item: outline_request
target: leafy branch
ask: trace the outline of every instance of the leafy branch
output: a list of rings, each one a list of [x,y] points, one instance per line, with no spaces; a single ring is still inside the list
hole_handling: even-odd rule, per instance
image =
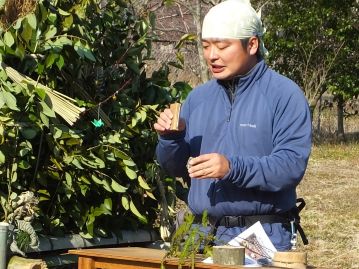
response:
[[[198,254],[202,253],[206,256],[210,256],[212,252],[212,243],[215,237],[211,232],[206,232],[207,228],[209,224],[208,219],[207,212],[204,212],[202,216],[201,224],[195,224],[196,217],[192,214],[187,212],[184,217],[184,221],[178,228],[175,232],[173,236],[171,241],[170,248],[166,253],[161,262],[161,269],[165,269],[166,260],[170,258],[178,258],[178,265],[180,269],[182,268],[182,266],[189,263],[192,269],[195,268],[195,264]]]

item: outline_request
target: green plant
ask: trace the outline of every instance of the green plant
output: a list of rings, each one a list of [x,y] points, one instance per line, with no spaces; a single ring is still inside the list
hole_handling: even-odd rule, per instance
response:
[[[11,194],[29,190],[34,192],[39,199],[39,212],[33,224],[37,231],[47,234],[61,235],[65,233],[79,233],[88,238],[96,236],[111,236],[116,226],[118,230],[129,228],[153,227],[162,203],[153,167],[158,166],[153,159],[157,136],[152,127],[157,115],[157,110],[186,94],[190,88],[186,83],[171,84],[168,79],[169,70],[166,65],[151,74],[146,74],[145,63],[151,56],[151,45],[154,15],[150,13],[139,16],[127,3],[119,1],[75,1],[53,1],[41,0],[37,2],[28,0],[31,9],[17,10],[18,14],[6,13],[9,9],[1,10],[5,15],[0,32],[0,62],[22,74],[32,83],[12,82],[4,68],[0,70],[0,192],[2,208],[0,219],[6,219],[9,213],[7,204]],[[73,126],[54,113],[56,105],[51,99],[49,92],[43,89],[41,85],[69,97],[75,105],[83,110]],[[167,196],[174,183],[172,179],[163,185]]]
[[[206,256],[211,256],[212,250],[212,244],[215,237],[212,233],[207,231],[208,226],[209,224],[208,219],[207,212],[203,213],[201,223],[196,223],[194,214],[187,213],[185,214],[184,221],[178,228],[174,233],[171,242],[170,247],[163,258],[161,264],[161,268],[165,269],[166,259],[169,258],[178,258],[178,267],[182,269],[182,266],[186,264],[190,264],[191,268],[195,268],[195,264],[196,258],[198,254],[202,253]]]
[[[16,236],[15,241],[16,239],[17,244],[19,247],[19,249],[25,252],[28,250],[28,246],[30,245],[31,239],[29,234],[23,231],[19,231]]]

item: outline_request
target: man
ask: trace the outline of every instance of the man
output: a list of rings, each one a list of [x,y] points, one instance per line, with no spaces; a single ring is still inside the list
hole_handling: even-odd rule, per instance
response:
[[[171,176],[191,177],[191,183],[188,198],[188,205],[193,214],[200,216],[205,210],[217,226],[217,239],[228,241],[257,221],[261,222],[266,232],[277,250],[287,250],[291,248],[291,237],[290,220],[296,213],[296,188],[304,175],[311,148],[311,118],[307,102],[300,88],[292,81],[268,68],[262,57],[265,52],[262,37],[264,30],[260,19],[247,1],[227,0],[213,7],[204,18],[202,32],[204,56],[213,75],[213,79],[191,91],[181,109],[181,118],[179,131],[171,131],[170,126],[173,115],[169,109],[163,110],[154,126],[159,135],[157,157],[160,164]]]

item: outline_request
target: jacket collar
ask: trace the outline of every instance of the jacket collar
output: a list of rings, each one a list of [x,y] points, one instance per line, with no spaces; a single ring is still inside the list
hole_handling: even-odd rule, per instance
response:
[[[220,85],[224,86],[226,90],[230,90],[235,92],[237,94],[245,90],[249,87],[262,76],[268,67],[265,62],[263,58],[259,60],[259,61],[248,73],[244,75],[238,76],[230,80],[217,80]]]

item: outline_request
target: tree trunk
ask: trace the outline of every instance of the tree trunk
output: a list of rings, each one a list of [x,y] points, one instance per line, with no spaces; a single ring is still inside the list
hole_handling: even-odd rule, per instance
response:
[[[320,136],[321,128],[321,120],[322,104],[322,95],[319,100],[318,114],[317,119],[317,131],[319,136]]]
[[[337,98],[337,139],[340,141],[345,141],[344,124],[344,100],[342,95],[338,95]]]
[[[199,59],[200,69],[200,75],[202,83],[203,83],[209,80],[210,78],[208,71],[207,65],[203,55],[203,50],[201,36],[201,21],[202,23],[201,8],[202,10],[201,0],[196,0],[195,9],[193,16],[196,27],[197,40],[196,41],[198,55]]]

